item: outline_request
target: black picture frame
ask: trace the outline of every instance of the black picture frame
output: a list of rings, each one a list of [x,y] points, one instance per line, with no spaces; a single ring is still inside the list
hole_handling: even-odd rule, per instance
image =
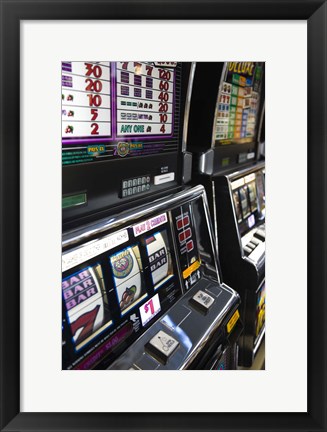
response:
[[[126,0],[64,1],[1,0],[1,40],[1,108],[0,131],[1,135],[0,172],[0,197],[1,201],[0,230],[1,245],[0,250],[1,306],[1,366],[0,375],[1,431],[30,431],[34,430],[69,431],[76,430],[91,431],[201,431],[227,430],[240,431],[288,431],[327,431],[326,368],[326,228],[326,122],[327,8],[326,1],[316,0],[196,0],[169,0],[163,8],[163,1]],[[308,378],[308,413],[128,413],[20,413],[20,274],[19,270],[20,222],[20,71],[20,20],[35,20],[144,19],[205,19],[307,20],[308,28],[308,231]],[[294,357],[286,360],[288,368],[297,359],[297,352]]]

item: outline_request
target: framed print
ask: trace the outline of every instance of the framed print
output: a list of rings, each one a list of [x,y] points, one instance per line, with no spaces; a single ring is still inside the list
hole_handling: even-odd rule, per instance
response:
[[[305,0],[301,2],[287,1],[173,1],[169,3],[133,1],[30,1],[0,0],[1,6],[1,195],[1,302],[1,422],[2,431],[29,430],[139,430],[168,431],[197,430],[326,430],[326,379],[325,258],[326,34],[327,2]],[[265,371],[225,371],[214,376],[212,371],[148,371],[134,372],[113,370],[76,372],[61,369],[61,330],[57,317],[61,315],[60,281],[61,261],[61,211],[60,98],[62,61],[68,71],[72,61],[100,61],[107,74],[96,85],[108,85],[108,96],[120,72],[122,92],[127,92],[128,67],[124,70],[122,60],[170,60],[169,74],[161,84],[168,99],[169,88],[176,101],[180,71],[174,69],[178,62],[252,60],[266,63],[267,169],[267,252],[267,359]],[[105,239],[101,245],[108,253],[101,261],[94,255],[91,266],[64,264],[62,284],[68,319],[72,322],[80,312],[73,289],[86,278],[89,299],[82,298],[89,314],[94,304],[103,321],[96,323],[90,334],[78,334],[73,341],[76,352],[81,352],[103,331],[111,330],[131,313],[140,314],[140,325],[147,326],[165,311],[167,299],[181,294],[178,290],[167,289],[167,297],[162,296],[163,287],[171,286],[185,274],[185,286],[202,273],[201,260],[191,230],[198,224],[195,207],[183,203],[179,210],[169,210],[159,202],[157,215],[148,217]],[[260,193],[250,176],[242,186],[234,178],[239,221],[250,218],[246,229],[251,229],[263,207],[255,202]],[[101,132],[106,139],[117,138],[117,157],[121,162],[130,150],[122,138],[130,133],[140,150],[150,131],[134,125],[133,131],[112,115]],[[247,111],[253,109],[258,92],[253,87],[232,86],[227,79],[219,101],[225,107],[233,88],[242,93],[239,98]],[[154,130],[169,140],[174,140],[173,117],[168,101],[164,124]],[[180,239],[192,258],[192,265],[179,263],[176,237]],[[216,135],[220,145],[232,131],[221,114]],[[111,280],[111,299],[118,304],[116,310],[108,308],[104,286]],[[63,140],[71,143],[72,126],[66,120]],[[155,340],[155,356],[164,362],[166,353]],[[235,119],[241,135],[243,116],[236,117],[239,105],[235,101]],[[138,85],[144,64],[140,62],[133,83]],[[81,209],[88,198],[82,190],[77,198]],[[126,173],[126,182],[135,180],[135,194],[142,183]],[[178,233],[180,221],[187,221],[188,228]],[[151,293],[143,289],[145,278],[152,285]],[[65,76],[65,86],[70,87],[70,69]],[[165,175],[174,176],[164,170],[157,179],[159,183]],[[177,341],[172,341],[168,350],[175,351]],[[83,107],[79,106],[75,110],[83,117]],[[178,236],[169,224],[176,223]],[[91,65],[93,75],[101,73]],[[80,369],[87,363],[78,359]],[[226,329],[234,327],[230,318]],[[265,287],[261,287],[260,300],[265,292]],[[73,144],[84,146],[83,139]],[[107,98],[108,110],[113,99]],[[64,95],[70,103],[71,94]]]

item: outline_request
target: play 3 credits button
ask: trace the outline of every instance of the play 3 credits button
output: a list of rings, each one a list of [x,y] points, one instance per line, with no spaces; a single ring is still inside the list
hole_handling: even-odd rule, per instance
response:
[[[159,331],[145,346],[145,350],[151,355],[155,358],[162,363],[166,364],[168,358],[172,355],[179,345],[178,341],[163,331]]]
[[[203,312],[206,313],[210,308],[214,302],[214,298],[210,296],[210,295],[203,291],[199,290],[190,300],[190,303],[195,307],[199,309]]]

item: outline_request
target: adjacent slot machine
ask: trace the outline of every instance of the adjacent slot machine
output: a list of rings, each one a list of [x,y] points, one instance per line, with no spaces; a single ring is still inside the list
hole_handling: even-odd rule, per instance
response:
[[[206,190],[213,222],[222,271],[223,280],[240,293],[242,301],[241,314],[244,321],[244,331],[240,340],[239,365],[250,367],[259,348],[265,332],[265,214],[264,161],[259,162],[259,137],[263,136],[264,96],[264,74],[265,66],[263,62],[226,62],[224,63],[196,63],[189,121],[187,150],[193,153],[193,168],[192,181],[203,184]]]
[[[62,368],[68,370],[111,369],[235,369],[238,353],[236,343],[242,329],[239,311],[239,295],[221,281],[205,192],[202,186],[185,188],[184,184],[191,178],[191,158],[185,148],[186,121],[192,81],[191,64],[172,62],[62,62],[62,84],[63,224],[62,258]]]

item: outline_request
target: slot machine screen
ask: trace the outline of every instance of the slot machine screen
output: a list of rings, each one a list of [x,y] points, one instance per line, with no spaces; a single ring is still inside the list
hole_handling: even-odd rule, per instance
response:
[[[68,275],[62,281],[63,300],[67,311],[67,318],[71,330],[73,343],[77,352],[88,344],[98,335],[110,327],[112,323],[103,277],[101,264],[97,264],[82,269]]]
[[[147,293],[145,289],[143,274],[143,268],[140,255],[140,251],[138,245],[130,246],[118,252],[110,257],[110,261],[114,282],[115,289],[120,309],[121,316],[124,316],[130,310],[147,297]]]
[[[225,68],[219,88],[216,110],[215,135],[215,146],[230,144],[235,143],[240,144],[253,142],[256,136],[258,127],[260,97],[263,74],[263,63],[257,62],[227,62]]]
[[[257,185],[256,183],[257,188],[258,200],[259,204],[260,212],[264,217],[265,213],[265,189],[264,178],[264,174],[262,171],[257,174]]]
[[[68,370],[105,369],[134,342],[158,319],[204,276],[212,277],[218,273],[214,263],[213,243],[206,223],[203,198],[197,198],[193,201],[180,203],[167,210],[166,203],[163,199],[161,210],[155,211],[152,204],[147,217],[135,219],[133,213],[127,223],[125,215],[121,217],[121,224],[115,219],[113,228],[107,227],[98,237],[71,247],[67,245],[62,257],[62,270],[63,346],[62,350],[63,368]],[[211,252],[207,252],[210,244]]]
[[[157,232],[150,236],[145,239],[147,252],[149,261],[151,276],[155,291],[161,286],[173,276],[173,271],[171,253],[166,230],[162,230]]]
[[[249,203],[248,189],[248,185],[243,185],[239,190],[240,200],[241,204],[242,214],[243,219],[245,219],[249,216],[251,211]]]
[[[233,198],[235,210],[236,215],[238,223],[240,223],[242,220],[242,212],[241,207],[239,194],[238,190],[234,190],[236,191],[233,191]]]
[[[233,202],[236,218],[241,236],[245,234],[264,218],[264,197],[262,173],[259,171],[233,181],[231,184]]]
[[[91,369],[100,367],[104,361],[108,364],[121,353],[146,330],[149,325],[172,305],[182,294],[184,288],[181,284],[177,264],[176,251],[173,245],[173,232],[169,220],[168,213],[164,212],[136,223],[72,250],[63,255],[63,276],[62,281],[63,303],[63,369]]]

